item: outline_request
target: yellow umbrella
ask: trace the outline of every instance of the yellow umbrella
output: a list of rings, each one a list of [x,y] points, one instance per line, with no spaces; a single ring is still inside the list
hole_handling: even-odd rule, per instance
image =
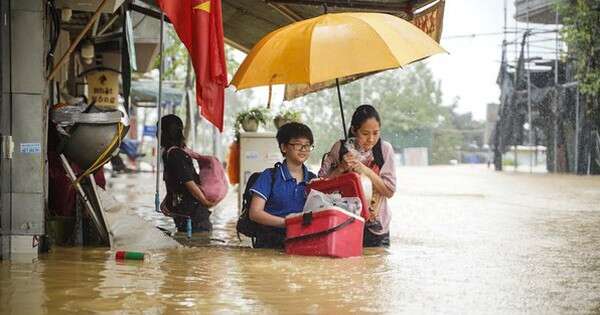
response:
[[[278,84],[313,84],[326,81],[355,75],[400,67],[425,58],[437,53],[446,52],[434,40],[415,26],[405,20],[388,14],[378,13],[335,13],[323,15],[294,23],[269,33],[254,46],[238,69],[231,82],[239,90],[259,86]],[[342,107],[338,80],[338,96]],[[345,124],[342,110],[342,118],[345,130]]]

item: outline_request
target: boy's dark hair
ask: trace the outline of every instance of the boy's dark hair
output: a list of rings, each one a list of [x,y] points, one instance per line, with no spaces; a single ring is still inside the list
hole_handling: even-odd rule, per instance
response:
[[[293,122],[289,122],[280,127],[278,131],[276,136],[279,146],[283,144],[287,144],[292,139],[299,138],[303,138],[308,139],[311,145],[314,143],[313,133],[309,127],[301,123]]]
[[[183,135],[183,122],[178,116],[171,114],[161,117],[161,147],[165,148],[169,148],[173,146],[180,146],[185,143],[185,139]]]

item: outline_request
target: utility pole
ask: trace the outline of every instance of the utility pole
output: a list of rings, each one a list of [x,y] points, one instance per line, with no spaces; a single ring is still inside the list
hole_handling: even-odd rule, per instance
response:
[[[554,110],[555,114],[554,125],[554,132],[553,151],[554,158],[553,170],[555,174],[558,170],[558,160],[557,162],[558,154],[557,150],[558,144],[558,130],[559,108],[559,95],[560,91],[558,83],[558,47],[558,31],[556,31],[555,36],[555,55],[554,72],[555,96],[555,100],[554,104],[555,106]],[[559,12],[558,11],[558,4],[556,4],[555,11],[555,24],[558,29]]]
[[[515,67],[518,67],[519,63],[519,58],[520,54],[518,52],[518,43],[519,33],[518,35],[519,27],[518,22],[516,18],[514,19],[515,23],[514,48],[515,63]],[[514,164],[515,170],[517,169],[518,165],[518,155],[516,146],[514,146],[514,152],[513,156],[514,160]],[[515,90],[517,87],[518,79],[516,75],[517,73],[516,71],[513,77],[513,84]]]
[[[530,63],[530,54],[529,47],[530,49],[529,40],[530,32],[529,17],[530,5],[529,0],[527,0],[527,8],[526,19],[527,23],[526,30],[528,33],[526,40],[526,50],[527,70],[527,97],[528,119],[528,132],[529,146],[533,145],[533,137],[532,129],[533,131],[532,118],[531,90],[531,71],[529,61]],[[529,149],[530,153],[529,155],[530,165],[530,173],[534,172],[533,171],[533,151]]]
[[[504,39],[503,37],[504,43],[505,43],[507,39],[507,0],[504,0],[504,35],[503,33]]]

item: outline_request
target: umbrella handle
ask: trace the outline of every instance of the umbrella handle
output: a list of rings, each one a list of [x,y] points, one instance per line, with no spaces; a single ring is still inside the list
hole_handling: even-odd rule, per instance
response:
[[[342,127],[344,134],[344,139],[347,140],[348,138],[347,132],[346,129],[345,119],[344,115],[342,98],[341,93],[340,87],[339,80],[340,79],[336,78],[336,85],[339,103],[342,121]]]

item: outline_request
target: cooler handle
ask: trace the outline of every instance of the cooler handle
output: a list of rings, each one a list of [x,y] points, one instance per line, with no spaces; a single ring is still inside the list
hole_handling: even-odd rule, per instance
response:
[[[305,226],[310,225],[312,222],[312,212],[307,212],[302,215],[302,225]]]
[[[347,220],[340,224],[331,228],[316,233],[303,235],[285,239],[285,242],[294,241],[313,238],[329,234],[330,233],[334,232],[343,228],[347,226],[355,221],[355,217],[351,217],[347,219]]]

